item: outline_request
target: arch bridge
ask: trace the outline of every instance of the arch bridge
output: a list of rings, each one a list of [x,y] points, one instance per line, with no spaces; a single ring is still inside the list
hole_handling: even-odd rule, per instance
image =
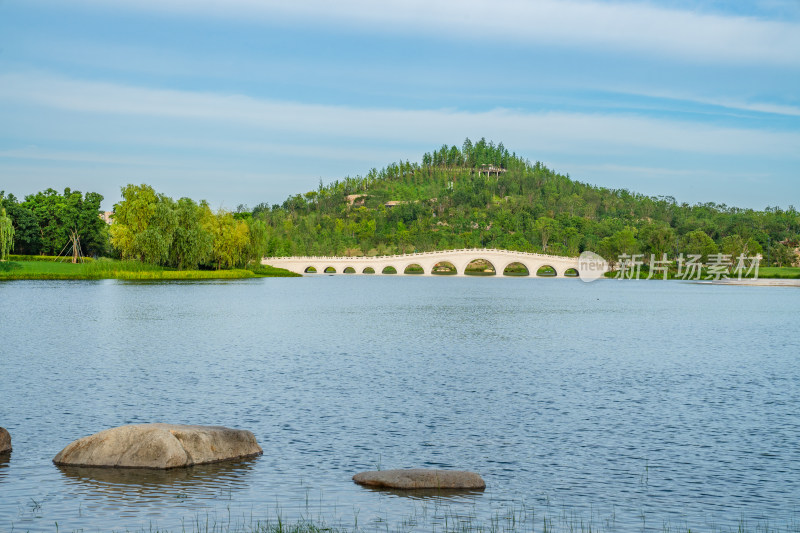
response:
[[[454,276],[464,276],[468,266],[473,263],[479,266],[491,267],[498,276],[502,276],[510,266],[516,270],[515,275],[520,275],[518,265],[522,265],[529,276],[536,277],[538,272],[545,266],[550,278],[577,277],[579,257],[570,257],[492,249],[461,249],[386,256],[364,257],[329,257],[319,256],[262,258],[262,264],[286,269],[299,274],[370,274],[385,275],[389,273],[403,275],[413,274],[426,276],[435,275],[434,271],[449,267]],[[385,272],[391,268],[396,272]]]

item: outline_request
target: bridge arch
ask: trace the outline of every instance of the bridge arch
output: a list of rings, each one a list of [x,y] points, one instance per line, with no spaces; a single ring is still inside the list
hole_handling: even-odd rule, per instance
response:
[[[381,274],[386,275],[391,275],[396,274],[398,273],[397,269],[393,266],[391,265],[387,265],[382,269]]]
[[[512,261],[505,265],[502,272],[502,275],[507,276],[531,276],[530,269],[525,263],[519,261]]]
[[[362,274],[375,274],[375,269],[371,266],[367,266],[363,269]]]
[[[497,270],[492,262],[481,257],[470,260],[464,267],[463,270],[464,275],[493,276],[497,274]]]
[[[539,266],[536,272],[536,277],[558,277],[558,271],[552,266],[548,264],[544,264]]]
[[[568,268],[563,272],[563,276],[568,277],[579,277],[579,273],[577,269],[575,268]]]
[[[337,273],[336,268],[332,266],[329,266],[324,268],[323,273],[329,274],[333,274]]]
[[[409,263],[405,265],[402,273],[406,275],[424,275],[425,271],[424,267],[418,263]]]
[[[458,269],[452,262],[445,260],[437,262],[433,265],[430,271],[430,274],[435,275],[458,275]]]
[[[355,274],[356,272],[355,268],[351,266],[346,266],[342,271],[342,273],[347,274]]]
[[[313,274],[317,273],[317,269],[313,266],[309,266],[304,269],[304,273],[308,273]]]

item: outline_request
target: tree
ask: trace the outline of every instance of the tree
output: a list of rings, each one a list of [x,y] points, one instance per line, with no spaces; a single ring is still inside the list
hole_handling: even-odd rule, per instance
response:
[[[35,216],[31,210],[20,205],[13,193],[4,198],[4,192],[0,190],[0,208],[5,208],[8,216],[11,220],[14,227],[14,242],[13,253],[24,255],[34,255],[40,252],[41,245],[38,222]]]
[[[622,255],[634,255],[638,250],[638,244],[634,228],[627,227],[622,230],[618,231],[611,236],[601,240],[599,246],[599,252],[611,265],[615,264],[617,259]]]
[[[13,247],[14,235],[14,228],[11,219],[6,214],[5,208],[0,208],[0,261],[5,261]]]
[[[644,227],[639,236],[639,241],[643,244],[644,248],[643,252],[653,255],[660,260],[664,253],[669,255],[674,252],[676,245],[676,238],[675,231],[670,227],[666,225],[650,225]]]
[[[721,253],[731,256],[732,260],[735,262],[739,256],[751,257],[763,252],[762,246],[754,238],[746,239],[736,234],[724,237],[720,243]]]
[[[397,222],[397,230],[396,232],[397,242],[401,247],[404,253],[409,243],[411,234],[402,220]]]
[[[701,256],[701,261],[706,263],[709,255],[718,253],[718,247],[711,237],[701,230],[696,230],[686,234],[683,238],[683,243],[682,248],[683,252],[690,254],[696,254]]]
[[[79,238],[85,255],[105,255],[108,251],[108,226],[99,216],[103,196],[94,192],[86,192],[82,199],[79,192],[72,192],[72,199],[76,214],[73,229]]]
[[[180,198],[175,206],[175,216],[176,222],[172,245],[170,249],[169,264],[179,269],[196,269],[199,264],[207,262],[211,255],[213,243],[212,236],[201,224],[205,205],[204,201],[200,206],[188,198]]]
[[[207,204],[204,204],[203,223],[205,228],[212,236],[213,242],[212,246],[211,259],[219,271],[222,267],[231,268],[245,261],[245,252],[249,243],[249,229],[246,221],[236,220],[231,213],[221,209],[216,215],[211,211]]]
[[[256,261],[260,262],[262,258],[266,256],[268,252],[270,243],[270,234],[269,229],[264,221],[259,219],[252,218],[247,221],[249,233],[249,242],[247,247],[245,256],[247,261]]]
[[[772,248],[772,263],[776,266],[780,267],[789,266],[793,266],[798,261],[798,257],[793,248],[781,243],[779,243]]]
[[[90,192],[85,194],[66,188],[63,194],[59,194],[52,188],[26,197],[21,206],[32,213],[38,226],[40,253],[55,255],[62,253],[70,244],[80,240],[85,255],[97,255],[106,252],[105,224],[99,217],[102,195]]]
[[[167,264],[177,224],[177,219],[171,199],[155,192],[153,188],[144,184],[137,186],[130,184],[122,188],[123,201],[114,205],[114,218],[110,231],[112,245],[119,250],[122,258],[135,259],[154,264]]]
[[[554,219],[547,217],[541,217],[536,220],[534,227],[539,236],[542,246],[542,250],[546,253],[549,240],[557,228],[558,224]]]
[[[15,226],[15,243],[14,247],[15,253],[26,255],[35,255],[40,253],[41,249],[41,243],[38,223],[35,216],[31,210],[19,205],[15,205],[9,209],[8,213]]]

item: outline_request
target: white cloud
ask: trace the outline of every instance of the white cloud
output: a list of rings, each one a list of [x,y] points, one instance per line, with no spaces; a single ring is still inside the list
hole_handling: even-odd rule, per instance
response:
[[[220,126],[232,131],[235,138],[219,141],[219,147],[239,141],[252,144],[253,131],[259,135],[259,142],[279,143],[286,135],[309,140],[300,144],[313,144],[317,138],[331,139],[334,147],[353,141],[363,144],[396,144],[436,146],[442,142],[482,136],[504,141],[507,146],[557,152],[605,153],[611,151],[658,150],[710,155],[743,155],[797,158],[800,133],[726,127],[695,122],[660,119],[627,114],[552,112],[530,113],[501,108],[482,112],[469,112],[450,109],[412,110],[321,105],[255,98],[239,95],[142,88],[108,83],[76,80],[40,74],[1,74],[0,79],[0,102],[15,102],[95,116],[103,116],[108,124],[124,124],[127,117],[154,120],[154,139],[159,138],[158,131],[167,125],[177,125],[188,138],[225,139],[216,133]],[[106,133],[98,133],[99,141]]]
[[[671,57],[693,62],[718,62],[737,64],[800,66],[800,23],[661,8],[648,3],[630,3],[577,0],[385,0],[379,2],[368,0],[306,0],[295,2],[263,0],[118,0],[113,5],[155,12],[240,19],[333,26],[370,32],[404,34],[418,32],[458,39],[527,43],[588,48],[602,47],[629,52]],[[106,0],[82,0],[86,3],[108,8]]]
[[[744,111],[777,115],[788,117],[800,117],[800,107],[789,105],[764,102],[750,101],[723,96],[713,97],[694,95],[682,92],[659,89],[635,90],[620,88],[606,89],[621,94],[640,96],[699,104],[724,108],[734,111]]]
[[[318,159],[354,162],[374,161],[375,157],[387,162],[396,160],[404,155],[401,150],[371,150],[368,156],[361,149],[309,144],[286,143],[242,142],[219,139],[212,141],[194,138],[152,138],[126,136],[116,140],[121,143],[132,143],[139,148],[129,150],[124,154],[117,155],[99,151],[77,151],[57,150],[35,146],[0,150],[0,159],[43,161],[56,161],[66,163],[88,163],[127,167],[180,168],[189,170],[198,166],[197,151],[206,151],[206,156],[218,151],[228,154],[259,155],[279,155],[285,157],[302,157],[312,153]],[[142,149],[155,146],[162,148],[174,148],[185,153],[186,149],[194,151],[195,155],[180,155],[173,153],[166,155],[155,155]]]

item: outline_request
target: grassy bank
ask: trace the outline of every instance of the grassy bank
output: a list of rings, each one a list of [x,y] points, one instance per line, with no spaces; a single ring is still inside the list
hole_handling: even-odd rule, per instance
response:
[[[800,279],[800,267],[761,267],[759,270],[759,278],[772,279]]]
[[[176,270],[134,261],[120,261],[102,258],[98,260],[75,264],[34,256],[29,261],[26,256],[12,256],[13,260],[0,263],[0,280],[88,280],[109,279],[132,280],[191,280],[214,279],[238,279],[262,277],[293,277],[298,275],[282,269],[259,265],[246,269],[216,270]]]
[[[758,273],[757,279],[800,279],[800,267],[760,267]],[[647,279],[648,275],[648,268],[645,264],[641,269],[638,277],[628,278],[627,273],[625,279]],[[689,281],[689,278],[682,278],[676,277],[677,270],[669,270],[667,279],[683,279]],[[704,281],[709,277],[708,269],[704,268],[700,272],[699,280]],[[663,280],[663,272],[655,272],[652,279]],[[607,272],[605,277],[614,278],[618,275],[617,271]],[[729,279],[738,279],[738,274],[731,272],[727,274]],[[742,275],[743,279],[751,279],[755,277],[753,271],[747,275]],[[691,276],[691,280],[697,280],[698,277],[696,272]]]
[[[257,277],[302,277],[301,275],[287,270],[267,265],[258,265],[248,266],[248,270],[253,273]]]

